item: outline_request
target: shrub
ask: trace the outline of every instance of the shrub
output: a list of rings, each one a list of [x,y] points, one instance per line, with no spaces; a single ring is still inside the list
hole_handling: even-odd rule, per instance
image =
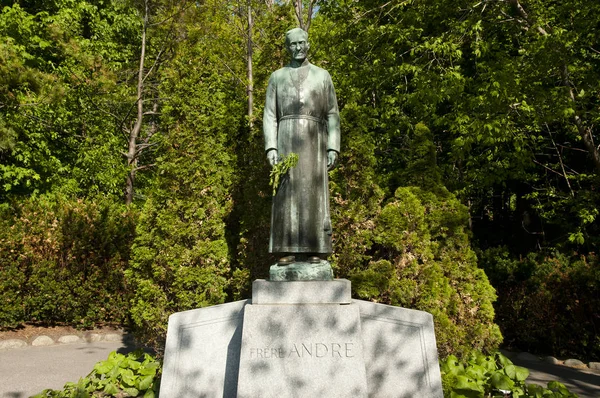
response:
[[[139,350],[125,355],[111,351],[107,360],[99,362],[94,366],[94,370],[86,377],[81,379],[76,383],[66,383],[63,390],[55,390],[47,389],[31,398],[42,398],[46,397],[59,398],[82,398],[102,396],[125,397],[138,397],[151,398],[158,396],[161,368],[160,363],[150,355]]]
[[[38,198],[25,201],[4,212],[0,226],[0,298],[4,304],[0,310],[0,326],[12,327],[24,322],[68,323],[77,326],[91,326],[97,323],[107,322],[124,323],[127,318],[127,294],[123,272],[127,265],[131,241],[134,235],[136,214],[133,210],[100,198],[90,201],[61,198]]]
[[[393,198],[387,202],[370,222],[370,227],[361,231],[363,248],[353,259],[350,267],[339,256],[336,265],[340,271],[348,268],[348,275],[353,285],[353,292],[358,298],[430,312],[434,317],[439,352],[442,357],[452,354],[464,356],[474,349],[489,350],[496,349],[502,338],[498,328],[493,322],[494,314],[492,303],[496,298],[495,292],[483,271],[477,267],[477,259],[469,244],[467,228],[467,210],[453,195],[443,188],[432,191],[414,187],[402,187],[397,190]]]
[[[600,358],[600,339],[597,332],[600,328],[600,259],[595,255],[568,256],[558,253],[548,255],[534,254],[519,259],[511,257],[506,248],[493,248],[481,253],[481,263],[500,296],[496,305],[497,319],[508,344],[525,350],[561,356],[571,355],[594,358]]]
[[[552,381],[547,384],[547,388],[534,384],[526,384],[525,381],[529,374],[529,370],[515,365],[503,355],[497,352],[486,357],[481,352],[473,351],[464,362],[459,361],[455,356],[451,355],[440,363],[444,393],[445,398],[464,398],[503,397],[510,396],[514,398],[525,397],[533,397],[537,398],[548,397],[576,397],[561,383]]]
[[[227,78],[215,70],[204,67],[212,56],[212,47],[203,45],[205,27],[187,25],[181,28],[188,38],[179,44],[177,55],[171,62],[171,67],[160,87],[161,97],[169,98],[162,109],[161,124],[170,128],[157,138],[159,158],[156,163],[154,184],[143,207],[132,252],[132,260],[127,275],[134,294],[130,308],[136,336],[144,343],[161,353],[165,341],[168,316],[175,312],[222,303],[227,299],[226,291],[231,276],[230,249],[226,235],[226,220],[233,206],[231,193],[234,177],[235,155],[231,149],[242,119],[231,115],[243,115],[235,101],[231,101],[237,94]],[[197,67],[189,69],[191,63]]]

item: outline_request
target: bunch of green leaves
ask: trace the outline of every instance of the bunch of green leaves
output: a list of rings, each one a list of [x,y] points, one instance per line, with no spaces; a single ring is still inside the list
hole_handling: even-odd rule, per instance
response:
[[[54,1],[14,4],[0,9],[0,154],[0,201],[52,192],[61,192],[68,195],[89,196],[99,194],[117,197],[121,195],[125,169],[121,153],[124,142],[121,133],[121,116],[129,112],[123,76],[128,60],[138,51],[135,10],[122,2],[97,2],[79,0],[70,2]]]
[[[292,152],[286,156],[282,157],[280,161],[274,165],[271,171],[270,176],[270,184],[273,188],[272,194],[275,196],[280,183],[281,179],[288,171],[296,166],[298,162],[298,155]]]
[[[111,351],[107,360],[99,362],[94,366],[94,370],[87,376],[76,383],[71,382],[66,383],[62,391],[47,389],[32,398],[41,398],[45,397],[60,398],[115,397],[136,397],[153,398],[158,395],[159,377],[161,370],[161,364],[150,355],[139,350],[125,355]]]
[[[496,319],[507,341],[521,350],[542,353],[556,356],[595,357],[600,356],[600,338],[597,331],[600,326],[600,298],[598,294],[600,283],[600,258],[596,255],[564,255],[557,252],[553,253],[530,254],[524,257],[517,257],[509,253],[508,248],[492,248],[479,253],[480,264],[498,291],[498,300],[496,304]]]
[[[244,103],[236,100],[240,94],[231,75],[221,70],[223,57],[220,48],[211,44],[210,38],[218,36],[233,39],[229,13],[215,2],[207,2],[200,6],[186,8],[184,20],[211,21],[204,24],[192,24],[177,20],[177,28],[185,38],[178,45],[158,87],[160,97],[165,99],[161,109],[160,122],[169,129],[157,136],[156,151],[157,155],[152,188],[147,191],[147,195],[136,230],[136,238],[132,247],[132,258],[125,274],[133,296],[129,307],[135,335],[145,345],[160,353],[163,349],[169,314],[226,302],[231,269],[230,265],[231,249],[226,233],[226,222],[234,204],[231,193],[234,185],[236,155],[233,151],[244,116]]]
[[[69,199],[62,196],[42,196],[14,204],[0,212],[0,299],[4,304],[0,309],[0,327],[14,327],[24,322],[66,323],[76,326],[90,327],[97,323],[127,323],[127,304],[129,296],[124,279],[124,271],[128,264],[130,248],[134,236],[137,212],[109,198],[97,197],[94,201]]]
[[[528,369],[514,365],[508,358],[498,352],[487,356],[479,352],[472,352],[463,363],[452,355],[440,362],[443,382],[444,396],[451,398],[467,398],[504,397],[508,395],[514,398],[525,397],[533,397],[537,398],[548,397],[576,397],[561,383],[554,381],[549,382],[546,389],[539,385],[524,383],[530,373]]]

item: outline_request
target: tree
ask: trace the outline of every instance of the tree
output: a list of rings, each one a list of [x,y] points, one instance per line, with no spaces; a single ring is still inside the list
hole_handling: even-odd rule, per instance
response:
[[[232,34],[234,15],[216,2],[207,2],[202,5],[188,8],[176,26],[177,36],[186,38],[178,42],[169,68],[164,70],[159,90],[161,98],[165,98],[160,121],[166,132],[157,137],[157,156],[154,182],[142,209],[127,277],[136,290],[130,307],[137,335],[159,351],[163,348],[168,316],[174,312],[222,303],[226,300],[231,278],[231,254],[226,229],[226,221],[232,209],[232,186],[235,180],[234,169],[236,155],[233,150],[239,131],[246,130],[243,96],[245,87],[236,83],[239,76],[244,76],[244,40]],[[232,77],[223,63],[222,47],[214,45],[215,36],[225,41],[235,41],[238,56],[225,58],[238,74]],[[210,23],[196,23],[210,17]]]
[[[134,199],[135,181],[138,171],[155,166],[151,163],[140,164],[140,160],[147,150],[156,144],[151,140],[158,129],[157,118],[160,100],[157,95],[156,83],[149,85],[150,79],[158,80],[158,70],[166,59],[169,52],[169,47],[173,45],[175,23],[184,9],[188,6],[188,2],[165,2],[145,0],[138,5],[141,22],[141,31],[139,61],[139,66],[136,71],[137,77],[134,106],[136,113],[132,120],[129,120],[131,109],[127,113],[121,123],[128,137],[126,158],[128,170],[125,191],[125,204],[131,204]],[[155,33],[152,65],[147,67],[148,56],[147,50],[150,40],[148,36],[150,28],[154,28]],[[146,117],[151,117],[149,125],[144,126]]]
[[[116,194],[123,187],[117,181],[124,171],[120,161],[119,132],[109,109],[101,105],[105,101],[119,102],[121,98],[117,81],[117,73],[125,58],[131,53],[132,26],[131,9],[120,5],[104,4],[99,6],[83,1],[76,1],[68,7],[50,2],[27,9],[15,4],[2,10],[0,27],[3,43],[3,76],[7,82],[0,96],[2,119],[2,185],[0,197],[4,203],[10,197],[59,191],[72,195]]]

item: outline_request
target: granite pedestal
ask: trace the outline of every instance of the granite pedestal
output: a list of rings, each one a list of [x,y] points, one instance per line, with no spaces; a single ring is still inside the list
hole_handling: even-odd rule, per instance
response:
[[[443,397],[432,316],[424,312],[350,299],[350,282],[345,280],[301,282],[272,282],[259,280],[253,283],[253,299],[173,314],[170,318],[160,394],[161,398],[209,397],[360,397]]]

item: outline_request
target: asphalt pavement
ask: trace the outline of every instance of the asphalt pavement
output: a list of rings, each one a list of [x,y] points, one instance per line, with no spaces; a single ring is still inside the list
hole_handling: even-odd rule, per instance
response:
[[[551,364],[538,359],[522,359],[517,356],[509,355],[509,357],[514,364],[529,369],[530,374],[525,383],[534,383],[546,387],[548,382],[555,380],[561,382],[568,388],[570,392],[575,393],[580,398],[600,398],[600,372],[589,370],[591,369],[576,369],[561,365]]]
[[[84,377],[92,371],[95,363],[107,359],[110,352],[115,351],[126,353],[132,351],[133,347],[121,341],[105,341],[101,342],[64,344],[40,347],[32,346],[0,351],[0,398],[25,398],[39,393],[48,388],[61,390],[66,382],[77,382],[79,378]]]

